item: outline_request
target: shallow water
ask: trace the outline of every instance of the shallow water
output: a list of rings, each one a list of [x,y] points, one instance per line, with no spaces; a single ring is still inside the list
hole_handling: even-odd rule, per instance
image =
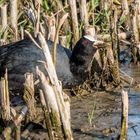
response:
[[[116,91],[98,91],[94,91],[89,94],[86,94],[88,95],[77,97],[73,97],[71,100],[71,108],[72,126],[74,138],[76,140],[117,140],[120,133],[121,123],[121,115],[122,109],[121,111],[122,106],[121,101],[121,94]],[[140,140],[140,89],[138,88],[132,88],[132,86],[129,90],[129,85],[124,86],[126,91],[127,89],[129,96],[129,120],[128,139],[131,140]],[[140,67],[138,67],[134,65],[123,65],[122,67],[121,65],[121,70],[125,72],[125,73],[133,78],[138,82],[140,83]],[[93,110],[93,117],[91,120],[91,125],[89,122],[89,118],[88,120],[89,115]],[[96,107],[93,106],[95,105]]]
[[[129,97],[129,114],[128,121],[129,125],[128,134],[128,140],[140,140],[140,86],[136,86],[138,87],[130,88],[130,89],[128,93]],[[140,66],[132,65],[128,65],[126,66],[122,66],[121,69],[122,70],[130,76],[140,84]]]

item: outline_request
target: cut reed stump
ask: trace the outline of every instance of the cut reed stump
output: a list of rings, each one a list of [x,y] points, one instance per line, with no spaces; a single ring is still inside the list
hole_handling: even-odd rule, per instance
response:
[[[121,132],[119,140],[127,140],[128,125],[128,95],[127,91],[122,90],[122,111],[121,126]]]
[[[37,116],[36,111],[37,113],[35,105],[35,100],[34,96],[35,92],[34,87],[33,74],[31,73],[26,73],[25,76],[24,91],[24,96],[23,97],[26,103],[29,110],[29,120],[34,121],[35,120]]]

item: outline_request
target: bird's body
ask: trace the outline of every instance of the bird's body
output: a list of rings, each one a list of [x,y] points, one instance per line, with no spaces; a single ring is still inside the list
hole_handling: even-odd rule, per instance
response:
[[[0,46],[0,76],[1,78],[4,74],[6,67],[8,71],[9,83],[11,89],[16,89],[22,87],[24,82],[24,74],[28,72],[30,72],[34,74],[34,78],[36,79],[37,78],[36,73],[36,66],[40,66],[39,67],[46,75],[46,73],[43,62],[41,61],[45,61],[45,58],[43,53],[41,49],[36,46],[30,39],[25,39],[9,45]],[[80,41],[77,44],[72,52],[68,49],[67,49],[60,45],[57,45],[56,58],[56,69],[57,75],[59,80],[62,81],[63,88],[70,88],[78,85],[84,82],[86,79],[88,75],[89,69],[89,65],[91,62],[95,52],[95,48],[92,47],[93,42],[89,41],[89,43],[84,37],[84,42],[81,42],[84,44],[80,44]],[[47,41],[51,55],[53,51],[53,42],[49,41]],[[90,45],[89,48],[84,45]],[[90,43],[92,44],[87,44]]]

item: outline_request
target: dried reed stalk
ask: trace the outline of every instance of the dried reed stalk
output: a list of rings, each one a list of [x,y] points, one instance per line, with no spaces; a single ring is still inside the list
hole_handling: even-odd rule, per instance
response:
[[[49,139],[52,140],[56,139],[55,138],[52,125],[50,117],[48,112],[49,110],[49,106],[46,104],[48,104],[45,100],[44,94],[42,90],[40,90],[40,95],[39,93],[41,102],[42,105],[42,109],[44,114],[45,119],[45,123],[48,130]]]
[[[1,45],[5,44],[7,36],[7,26],[8,28],[7,21],[7,4],[6,4],[4,5],[3,5],[0,7],[1,19],[2,26],[1,31],[5,32],[4,33],[3,39],[2,37],[0,40],[0,45]]]
[[[37,111],[36,112],[35,102],[34,93],[35,95],[34,87],[33,74],[31,73],[26,73],[25,76],[24,91],[24,96],[23,96],[26,103],[28,107],[29,111],[29,119],[32,121],[36,119],[37,115],[36,113]]]
[[[68,115],[67,110],[69,110],[68,106],[65,104],[68,104],[69,100],[64,100],[64,93],[62,93],[62,87],[60,86],[60,82],[58,80],[56,73],[55,68],[52,61],[48,46],[44,38],[40,32],[39,34],[39,38],[41,45],[42,49],[43,49],[46,60],[46,69],[48,73],[50,80],[51,84],[52,82],[53,88],[55,95],[59,110],[62,123],[62,126],[64,131],[65,139],[73,140],[71,129],[70,122],[70,116],[66,116]]]
[[[130,15],[128,3],[128,0],[122,0],[121,4],[122,2],[122,8],[123,14],[122,12],[122,17],[125,17],[126,19],[125,24],[129,32],[130,28]]]
[[[81,0],[80,3],[80,12],[81,20],[84,26],[87,26],[89,24],[88,19],[87,9],[86,4],[87,6],[87,0]]]
[[[122,121],[121,126],[121,134],[119,140],[127,140],[128,125],[128,95],[127,91],[122,90],[121,94],[122,92],[122,118],[121,123]]]
[[[15,37],[15,41],[19,40],[18,39],[18,33],[17,20],[18,10],[17,6],[18,8],[17,4],[17,0],[10,0],[10,14],[11,28],[13,29]]]
[[[35,31],[35,36],[36,38],[39,31],[40,19],[40,11],[41,13],[40,8],[40,3],[38,3],[37,8],[37,17]]]
[[[54,66],[56,66],[56,52],[58,40],[59,32],[61,28],[61,27],[66,19],[67,19],[68,15],[68,13],[67,13],[64,15],[63,16],[60,20],[58,24],[57,30],[56,31],[54,43],[53,48],[53,58]]]
[[[131,28],[132,26],[131,30],[133,35],[132,36],[132,40],[131,38],[132,44],[132,54],[134,63],[137,63],[138,60],[137,55],[138,51],[137,47],[138,49],[140,45],[139,38],[138,23],[137,19],[138,17],[137,13],[138,15],[138,8],[136,2],[137,1],[132,1],[131,6],[131,12],[130,10],[131,14],[130,17],[131,15]]]
[[[113,56],[111,56],[112,59],[109,58],[108,61],[109,61],[109,65],[110,71],[113,81],[114,84],[117,85],[120,83],[120,76],[119,72],[118,57],[118,51],[117,51],[119,48],[118,34],[117,23],[118,19],[117,14],[117,10],[114,6],[112,2],[111,9],[112,7],[112,13],[110,17],[110,33],[112,46],[113,47],[109,48],[108,53],[109,54],[108,57],[111,54],[113,54]]]
[[[66,4],[64,8],[63,3],[63,2],[59,0],[49,0],[51,3],[54,10],[54,14],[51,16],[58,16],[56,17],[61,18],[65,13],[66,15],[66,10],[65,9],[69,6],[67,5]],[[67,18],[65,22],[66,23],[64,23],[62,28],[63,28],[64,33],[67,34],[70,30],[70,24]]]
[[[137,0],[138,10],[138,27],[140,33],[140,0]]]
[[[51,137],[49,138],[53,140],[55,139],[59,139],[63,140],[64,139],[63,132],[61,126],[61,122],[60,118],[59,111],[55,95],[54,91],[52,87],[49,83],[44,74],[38,69],[37,68],[37,73],[39,76],[41,84],[42,89],[44,94],[43,93],[45,100],[48,110],[48,114],[50,117],[50,119],[47,118],[48,121],[52,123],[51,124],[50,126],[48,125],[47,124],[48,128],[49,131],[52,130],[53,127],[53,131],[49,132],[49,137],[50,135]],[[53,133],[55,134],[52,134]]]
[[[48,38],[46,39],[53,41],[54,41],[56,32],[56,23],[55,16],[44,15],[45,22],[48,30]]]
[[[70,6],[71,12],[72,25],[73,39],[73,43],[76,44],[76,43],[79,39],[79,29],[78,24],[77,11],[76,4],[76,0],[68,0]]]
[[[1,17],[2,29],[5,29],[7,26],[7,4],[6,4],[0,7],[1,14]]]
[[[9,93],[8,87],[8,83],[7,70],[6,71],[4,78],[1,78],[0,85],[1,100],[2,113],[2,117],[4,121],[10,121],[11,120],[10,109]]]

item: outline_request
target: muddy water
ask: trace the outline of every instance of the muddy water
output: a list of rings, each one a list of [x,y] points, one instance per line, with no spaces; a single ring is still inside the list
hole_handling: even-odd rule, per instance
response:
[[[139,85],[133,88],[130,88],[129,95],[129,121],[128,138],[130,140],[140,140],[140,66],[131,65],[127,65],[129,66],[122,67],[123,72],[124,71],[133,78],[139,83]]]
[[[112,92],[107,92],[101,91],[97,92],[93,91],[89,94],[84,96],[71,99],[72,103],[71,104],[72,127],[73,129],[74,139],[77,140],[109,140],[113,138],[116,140],[119,134],[120,127],[121,113],[121,103],[120,96],[118,93]],[[92,114],[93,112],[93,116]]]
[[[97,91],[99,92],[92,91],[89,95],[89,93],[86,95],[84,90],[83,92],[85,96],[72,97],[71,101],[71,110],[72,122],[72,126],[74,137],[75,140],[117,140],[118,137],[120,132],[121,116],[121,96],[117,89],[116,91]],[[129,120],[128,139],[131,140],[140,140],[140,87],[130,88],[129,90],[129,85],[127,85],[125,89],[129,91]],[[126,66],[121,66],[121,70],[122,70],[127,74],[132,77],[138,82],[140,83],[140,67],[139,67],[132,65],[124,65]]]

